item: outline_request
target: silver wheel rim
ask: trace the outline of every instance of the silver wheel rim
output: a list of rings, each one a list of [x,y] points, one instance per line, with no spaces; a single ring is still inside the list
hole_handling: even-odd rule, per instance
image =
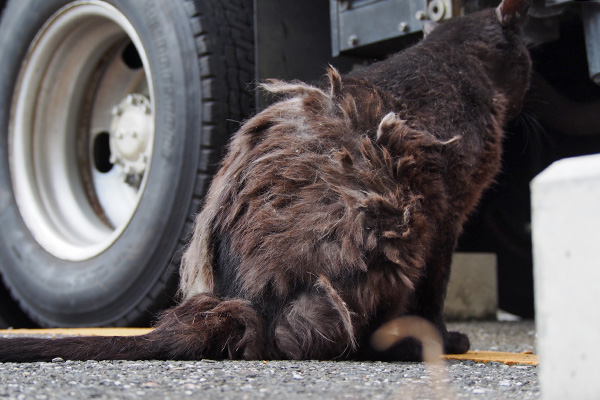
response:
[[[22,65],[13,100],[9,132],[9,152],[11,172],[16,201],[24,221],[37,242],[49,253],[62,260],[81,261],[95,257],[111,246],[124,231],[134,214],[144,190],[150,166],[154,136],[154,97],[148,59],[134,28],[121,12],[103,1],[88,0],[71,3],[54,14],[36,36]]]

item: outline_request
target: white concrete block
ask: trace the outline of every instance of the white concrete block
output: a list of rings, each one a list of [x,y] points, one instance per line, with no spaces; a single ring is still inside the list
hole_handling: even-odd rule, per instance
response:
[[[600,154],[562,160],[554,163],[532,181],[532,221],[534,252],[534,271],[537,339],[537,347],[540,363],[540,384],[543,399],[600,399],[600,170]]]
[[[496,319],[498,302],[497,297],[497,264],[496,255],[492,253],[455,253],[453,257],[451,271],[444,308],[444,313],[447,320],[468,320],[472,319],[483,320]]]

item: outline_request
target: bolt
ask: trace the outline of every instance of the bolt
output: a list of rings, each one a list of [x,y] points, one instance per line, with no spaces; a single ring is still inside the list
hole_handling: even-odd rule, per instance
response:
[[[131,104],[132,105],[136,105],[138,104],[138,100],[137,99],[134,95],[130,94],[129,94],[126,99],[127,103]]]
[[[422,10],[420,10],[416,12],[415,17],[418,20],[423,21],[421,20],[426,20],[427,18],[426,12]]]
[[[355,35],[351,35],[348,39],[348,43],[350,46],[354,46],[358,45],[359,41],[358,37]]]
[[[119,140],[124,138],[124,132],[120,130],[118,130],[115,134],[116,139],[120,139]]]
[[[137,139],[138,137],[138,133],[135,131],[131,132],[131,134],[132,138]]]
[[[345,11],[349,9],[350,9],[350,2],[348,1],[340,1],[340,9],[341,11]]]
[[[111,112],[113,116],[118,116],[122,115],[123,112],[123,108],[119,105],[115,105],[117,106],[114,106]]]
[[[401,32],[406,32],[410,29],[409,28],[408,24],[404,22],[400,22],[398,26],[398,30]]]
[[[145,104],[144,109],[145,114],[147,115],[151,115],[152,111],[151,107],[147,104]]]

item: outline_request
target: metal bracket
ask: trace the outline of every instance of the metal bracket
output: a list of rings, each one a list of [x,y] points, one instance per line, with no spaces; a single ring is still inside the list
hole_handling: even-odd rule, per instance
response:
[[[342,52],[355,49],[359,47],[417,32],[422,31],[422,20],[427,18],[428,2],[424,0],[358,0],[350,1],[330,0],[332,47],[333,55],[337,56]],[[443,14],[446,10],[446,0],[433,0],[436,12]]]

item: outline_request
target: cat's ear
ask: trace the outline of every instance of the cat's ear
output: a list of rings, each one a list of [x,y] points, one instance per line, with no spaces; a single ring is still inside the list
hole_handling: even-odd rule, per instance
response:
[[[530,4],[530,0],[503,0],[496,9],[496,14],[500,23],[504,27],[520,28],[525,19]]]
[[[425,21],[423,24],[423,31],[424,37],[426,37],[437,28],[440,24],[437,22],[429,21]]]

